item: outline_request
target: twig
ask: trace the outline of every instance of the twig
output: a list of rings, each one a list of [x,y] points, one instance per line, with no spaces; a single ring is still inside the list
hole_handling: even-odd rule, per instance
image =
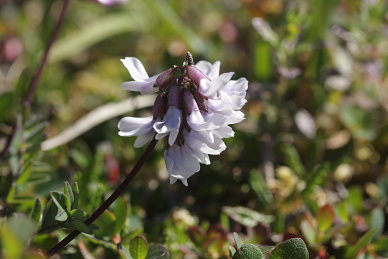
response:
[[[123,181],[109,197],[108,199],[103,202],[99,208],[95,210],[93,214],[84,222],[86,225],[90,225],[110,206],[127,188],[133,179],[147,160],[148,160],[158,141],[154,137],[143,154],[132,170]],[[66,237],[56,245],[47,252],[48,257],[52,256],[63,248],[80,234],[81,232],[77,230],[74,230]]]
[[[42,144],[42,150],[49,150],[67,143],[79,136],[85,132],[103,122],[133,110],[147,107],[152,105],[154,101],[155,97],[152,95],[145,96],[140,96],[124,100],[118,103],[106,104],[95,109],[90,112],[78,120],[58,135],[46,140]]]

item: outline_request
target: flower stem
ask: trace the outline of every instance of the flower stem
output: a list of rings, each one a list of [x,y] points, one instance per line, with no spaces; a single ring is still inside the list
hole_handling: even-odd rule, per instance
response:
[[[148,160],[158,141],[154,137],[145,151],[132,170],[127,176],[124,180],[116,189],[94,212],[88,219],[86,219],[84,223],[87,225],[91,225],[115,200],[125,191],[133,179],[137,174],[146,161]],[[56,245],[47,252],[47,256],[52,256],[56,253],[63,248],[80,234],[81,232],[77,230],[74,230],[67,236]]]

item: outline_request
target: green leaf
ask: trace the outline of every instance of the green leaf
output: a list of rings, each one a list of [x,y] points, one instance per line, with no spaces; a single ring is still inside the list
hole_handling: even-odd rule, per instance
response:
[[[131,240],[129,249],[130,251],[131,256],[135,259],[144,259],[147,257],[148,251],[148,243],[146,239],[142,236],[138,236]]]
[[[366,233],[353,245],[348,247],[348,248],[345,254],[345,258],[351,259],[356,258],[356,256],[360,250],[366,246],[372,239],[376,233],[378,231],[375,229],[371,229]]]
[[[64,211],[67,209],[66,203],[66,199],[64,194],[60,192],[59,192],[54,191],[50,192],[52,200],[59,210]]]
[[[253,244],[243,244],[240,249],[239,248],[235,254],[234,253],[233,259],[264,259],[264,257],[263,253],[258,246],[257,246]]]
[[[95,221],[95,225],[99,228],[98,229],[94,231],[95,236],[98,237],[110,237],[114,235],[115,231],[116,218],[114,214],[107,210]]]
[[[309,257],[308,249],[307,249],[306,245],[302,239],[298,238],[291,238],[281,243],[274,248],[270,254],[268,259],[308,259]]]
[[[229,256],[231,257],[235,256],[234,255],[237,251],[235,247],[231,246],[230,248],[229,246]]]
[[[65,181],[64,186],[64,192],[66,199],[66,207],[67,211],[70,211],[72,209],[72,205],[74,202],[74,195],[71,187],[68,181]]]
[[[123,259],[133,259],[133,258],[130,253],[128,249],[120,243],[117,244],[117,249],[120,255]]]
[[[55,218],[57,214],[58,209],[56,205],[51,201],[47,204],[43,214],[42,223],[42,228],[48,228],[57,224]]]
[[[87,213],[84,211],[79,209],[75,209],[71,211],[70,210],[70,214],[72,218],[76,218],[80,220],[85,220],[87,217]]]
[[[265,254],[269,253],[272,249],[273,251],[274,246],[269,246],[259,245],[260,250]]]
[[[92,234],[93,232],[93,228],[90,226],[86,225],[83,221],[76,218],[71,218],[68,223],[69,227],[70,227],[84,233],[88,234]]]
[[[296,148],[294,146],[290,145],[283,145],[283,151],[285,155],[286,163],[289,167],[293,169],[293,171],[297,174],[300,179],[304,179],[306,173],[305,169],[298,152]]]
[[[147,259],[168,259],[169,257],[169,253],[167,249],[163,246],[158,244],[156,245],[151,246],[148,252],[148,254]]]
[[[74,209],[78,208],[79,198],[80,198],[79,189],[77,182],[74,182],[72,191],[73,191],[74,200],[72,205],[72,209]]]
[[[317,219],[318,227],[321,232],[323,232],[327,230],[333,225],[335,218],[335,213],[334,208],[330,205],[328,204],[320,208],[317,214]]]
[[[66,221],[68,219],[68,215],[66,211],[62,210],[58,210],[58,212],[56,216],[55,215],[55,220],[62,222]]]
[[[350,206],[351,206],[352,214],[354,214],[358,212],[362,209],[363,203],[363,191],[360,187],[356,186],[352,186],[354,187],[349,188],[349,192],[348,199]]]
[[[241,239],[237,233],[235,231],[233,234],[233,237],[235,241],[237,249],[240,249],[242,247],[243,243]]]
[[[341,118],[343,122],[350,130],[354,137],[363,140],[370,141],[375,138],[377,133],[376,129],[378,128],[376,124],[376,116],[369,111],[360,107],[349,104],[344,104],[340,111]]]
[[[266,183],[265,180],[260,172],[256,170],[252,170],[250,173],[250,184],[252,188],[255,192],[261,204],[265,207],[270,207],[274,205],[274,200],[273,196],[271,192],[268,188]]]
[[[265,215],[251,209],[243,207],[237,206],[239,207],[223,207],[223,211],[232,218],[232,219],[241,224],[248,227],[255,227],[257,224],[262,223],[268,224],[274,221],[274,217],[273,216]]]
[[[257,77],[261,80],[269,80],[273,75],[273,57],[271,45],[266,42],[262,41],[256,44],[255,49],[254,55],[255,61],[255,73]]]
[[[133,15],[127,12],[120,13],[117,13],[113,15],[108,15],[90,23],[85,25],[80,29],[69,33],[55,44],[49,59],[49,63],[58,62],[68,58],[74,57],[88,49],[90,47],[106,39],[108,39],[115,35],[138,29],[142,25],[133,18]]]
[[[313,171],[309,177],[308,177],[305,189],[303,190],[302,195],[306,198],[314,191],[316,187],[322,185],[325,181],[328,175],[330,167],[328,163],[324,163],[323,165],[317,165],[313,170]]]
[[[128,207],[127,202],[124,198],[120,198],[118,201],[114,211],[114,215],[116,216],[115,233],[116,234],[120,232],[124,227],[128,212]]]
[[[374,239],[376,240],[383,232],[385,223],[385,217],[383,209],[379,208],[374,208],[371,214],[370,223],[370,228],[372,229],[376,229],[376,232],[373,238]]]
[[[29,217],[35,222],[39,224],[42,216],[43,207],[41,202],[39,198],[38,197],[35,201],[34,205],[30,213]]]
[[[301,223],[300,227],[304,237],[306,238],[309,244],[314,245],[317,243],[317,232],[315,228],[309,220],[303,220]]]
[[[384,257],[388,257],[388,237],[386,236],[382,236],[378,238],[374,244],[376,245],[376,253],[380,256]]]

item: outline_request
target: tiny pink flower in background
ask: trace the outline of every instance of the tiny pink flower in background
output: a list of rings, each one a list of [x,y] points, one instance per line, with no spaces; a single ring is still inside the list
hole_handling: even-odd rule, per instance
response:
[[[110,5],[115,5],[124,4],[128,2],[128,0],[91,0],[98,3],[99,3],[103,5],[112,6]]]
[[[167,140],[168,146],[164,154],[167,169],[170,176],[170,184],[180,180],[184,185],[188,185],[187,179],[200,170],[200,164],[210,164],[209,155],[218,155],[227,148],[222,138],[234,137],[234,130],[228,125],[238,123],[244,119],[244,115],[240,110],[246,102],[245,96],[248,86],[248,82],[244,77],[237,80],[231,80],[233,73],[226,73],[220,74],[220,62],[210,63],[206,61],[201,61],[194,65],[189,52],[183,66],[176,66],[154,76],[149,77],[143,65],[137,58],[129,57],[121,60],[131,75],[134,81],[122,83],[125,90],[137,91],[144,94],[158,93],[153,109],[153,116],[142,118],[126,117],[121,119],[118,126],[120,136],[137,136],[134,147],[141,147],[153,138]]]

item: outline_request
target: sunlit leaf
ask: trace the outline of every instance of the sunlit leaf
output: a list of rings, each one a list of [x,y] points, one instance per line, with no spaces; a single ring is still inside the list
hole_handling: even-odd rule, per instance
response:
[[[306,245],[302,239],[298,238],[292,238],[285,241],[276,246],[270,254],[268,259],[308,259],[309,257],[308,249],[307,249]]]
[[[142,236],[138,236],[130,241],[129,249],[131,256],[135,259],[146,259],[148,252],[148,243],[146,239]]]

